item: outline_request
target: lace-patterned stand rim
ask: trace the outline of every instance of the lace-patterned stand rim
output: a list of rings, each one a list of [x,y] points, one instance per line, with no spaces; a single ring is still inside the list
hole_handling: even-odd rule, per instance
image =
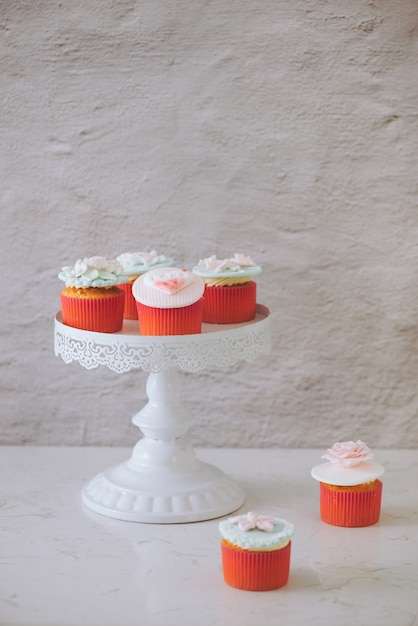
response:
[[[144,435],[134,447],[131,458],[100,473],[86,484],[82,490],[82,501],[90,509],[105,516],[128,521],[147,523],[177,523],[202,521],[228,514],[238,509],[246,499],[243,489],[217,467],[200,461],[186,435],[193,419],[181,402],[180,378],[177,370],[196,372],[208,367],[228,367],[242,360],[251,361],[261,354],[269,353],[271,344],[270,313],[267,307],[258,304],[255,319],[248,323],[233,325],[203,324],[202,334],[158,337],[140,336],[138,321],[125,320],[121,333],[107,334],[80,330],[63,324],[60,311],[55,317],[55,354],[69,364],[74,360],[88,370],[103,365],[118,374],[139,368],[149,373],[146,388],[149,402],[131,419]]]

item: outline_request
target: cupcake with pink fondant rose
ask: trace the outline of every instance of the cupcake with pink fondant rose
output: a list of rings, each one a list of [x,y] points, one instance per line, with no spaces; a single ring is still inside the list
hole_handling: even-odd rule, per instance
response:
[[[378,479],[384,472],[383,466],[373,461],[374,454],[368,446],[361,440],[337,442],[321,457],[327,461],[316,466],[311,471],[312,477],[320,482],[320,514],[323,521],[332,525],[350,527],[368,526],[377,523],[380,516],[382,493],[382,482]]]

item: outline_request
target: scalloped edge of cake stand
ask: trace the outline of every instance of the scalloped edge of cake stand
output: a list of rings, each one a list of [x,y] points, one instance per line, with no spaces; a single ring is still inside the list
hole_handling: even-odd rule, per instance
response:
[[[223,516],[239,509],[245,501],[245,492],[238,484],[216,467],[196,459],[192,470],[186,473],[178,473],[172,468],[166,468],[156,476],[139,472],[130,466],[130,460],[114,466],[102,472],[88,482],[82,489],[82,503],[96,513],[116,519],[134,522],[171,524],[203,521]]]

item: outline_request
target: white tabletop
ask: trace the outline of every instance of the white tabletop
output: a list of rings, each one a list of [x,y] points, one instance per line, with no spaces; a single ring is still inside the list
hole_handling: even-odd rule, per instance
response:
[[[418,530],[418,450],[375,450],[375,460],[384,465],[382,511],[379,524],[370,527],[351,529],[328,526],[319,520],[319,484],[310,477],[310,468],[319,462],[322,450],[263,449],[259,450],[197,449],[198,457],[221,468],[245,488],[246,500],[241,512],[252,510],[282,517],[295,523],[289,584],[283,589],[267,592],[247,592],[230,588],[223,582],[219,544],[218,519],[188,524],[145,524],[120,521],[98,515],[84,508],[79,497],[82,485],[101,470],[130,456],[131,450],[123,448],[14,447],[4,446],[0,448],[1,496],[0,625],[109,626],[256,626],[272,624],[322,626],[412,626],[418,624],[418,563],[417,552]]]

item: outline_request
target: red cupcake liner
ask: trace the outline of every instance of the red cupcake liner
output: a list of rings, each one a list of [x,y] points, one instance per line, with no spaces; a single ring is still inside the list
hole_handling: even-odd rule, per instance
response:
[[[146,306],[137,301],[137,306],[140,334],[150,336],[175,335],[197,334],[201,333],[203,302],[203,297],[195,303],[185,307],[166,309]]]
[[[119,285],[117,286],[125,292],[125,296],[124,317],[125,319],[136,320],[138,319],[137,304],[135,299],[132,293],[132,287],[133,281]]]
[[[265,552],[259,551],[249,551],[229,546],[226,542],[221,541],[221,548],[224,582],[230,586],[240,589],[250,591],[266,591],[280,588],[286,585],[288,581],[290,568],[291,541],[282,549]]]
[[[118,289],[119,293],[115,295],[103,297],[87,298],[79,298],[67,296],[62,293],[60,295],[63,324],[84,330],[107,333],[113,333],[121,330],[123,323],[123,316],[125,297],[125,292]]]
[[[218,287],[205,285],[204,295],[203,322],[209,323],[224,324],[240,323],[250,321],[254,319],[256,312],[256,285],[255,281],[250,281],[241,285]]]
[[[376,480],[377,486],[369,490],[349,491],[339,491],[328,487],[320,482],[320,515],[322,520],[331,525],[347,527],[360,527],[372,525],[378,522],[380,516],[382,493],[382,481]]]

